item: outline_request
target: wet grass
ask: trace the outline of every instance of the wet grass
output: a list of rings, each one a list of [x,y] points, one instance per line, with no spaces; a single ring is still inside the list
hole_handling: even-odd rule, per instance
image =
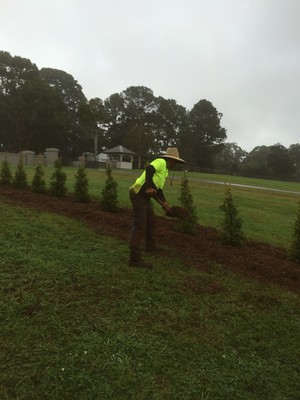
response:
[[[0,278],[0,398],[4,400],[121,399],[200,399],[295,400],[300,398],[299,373],[299,299],[295,294],[233,275],[219,265],[211,264],[206,272],[190,269],[167,258],[151,258],[155,268],[150,271],[132,269],[126,266],[128,255],[127,243],[98,235],[79,222],[59,216],[11,206],[0,203],[1,243]]]

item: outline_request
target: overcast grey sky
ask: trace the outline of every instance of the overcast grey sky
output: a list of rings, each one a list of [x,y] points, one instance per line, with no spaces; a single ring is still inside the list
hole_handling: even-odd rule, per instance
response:
[[[227,129],[227,142],[234,142],[249,152],[256,146],[280,143],[288,148],[291,144],[300,143],[300,0],[94,0],[0,0],[0,50],[29,59],[40,68],[47,67],[63,70],[72,75],[82,87],[87,98],[99,97],[103,100],[112,94],[121,92],[130,86],[145,86],[153,90],[154,95],[174,100],[189,110],[201,99],[208,99],[223,115],[221,126]]]

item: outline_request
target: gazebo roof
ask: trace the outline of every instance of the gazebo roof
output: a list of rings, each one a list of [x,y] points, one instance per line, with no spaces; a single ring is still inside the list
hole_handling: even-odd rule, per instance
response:
[[[137,154],[132,151],[128,149],[121,145],[115,147],[114,148],[103,151],[103,153],[108,154],[120,154],[133,155]]]

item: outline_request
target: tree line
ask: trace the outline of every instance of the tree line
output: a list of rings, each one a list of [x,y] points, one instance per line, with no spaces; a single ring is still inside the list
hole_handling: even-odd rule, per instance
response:
[[[176,146],[190,168],[214,170],[225,173],[281,179],[299,179],[300,156],[300,145],[296,144],[287,149],[278,143],[273,146],[260,146],[247,153],[235,143],[226,143],[227,136],[226,129],[221,125],[222,115],[209,100],[201,99],[189,111],[172,99],[166,99],[160,96],[156,97],[151,89],[141,86],[131,86],[120,93],[116,93],[103,100],[99,98],[87,99],[79,83],[68,73],[57,69],[45,68],[38,69],[30,60],[1,51],[0,56],[0,151],[17,152],[29,149],[39,153],[48,147],[56,147],[60,149],[60,154],[64,164],[69,164],[85,152],[90,152],[96,155],[107,148],[122,145],[137,153],[145,162],[164,151],[167,147]]]

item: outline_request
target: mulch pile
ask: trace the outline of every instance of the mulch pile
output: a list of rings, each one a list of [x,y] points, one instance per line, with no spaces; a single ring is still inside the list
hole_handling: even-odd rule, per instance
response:
[[[181,259],[184,265],[208,271],[211,265],[218,263],[223,267],[246,278],[254,279],[263,284],[272,283],[300,294],[300,266],[287,260],[287,253],[284,249],[275,247],[265,243],[250,241],[240,247],[226,246],[221,244],[218,239],[218,233],[215,229],[198,225],[196,236],[175,232],[177,221],[166,217],[157,217],[156,232],[158,241],[162,247],[170,249],[163,257],[169,256]],[[83,221],[102,235],[108,235],[128,242],[132,221],[132,211],[124,208],[117,213],[110,213],[102,211],[98,201],[94,199],[88,204],[77,203],[73,196],[69,195],[64,198],[56,198],[49,193],[43,194],[32,193],[31,189],[19,190],[0,184],[0,192],[1,200],[15,205],[33,208],[39,211],[48,211]]]

